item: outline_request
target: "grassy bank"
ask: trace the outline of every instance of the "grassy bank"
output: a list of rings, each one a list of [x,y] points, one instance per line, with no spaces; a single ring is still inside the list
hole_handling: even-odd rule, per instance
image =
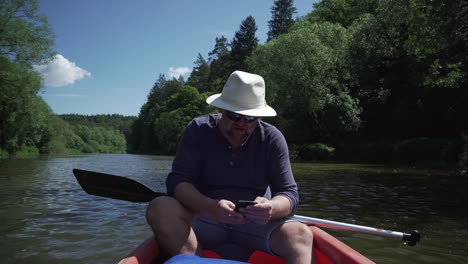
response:
[[[449,167],[468,168],[468,136],[462,136],[450,139],[446,138],[436,138],[420,137],[401,140],[391,139],[368,140],[360,139],[347,139],[334,144],[315,143],[299,145],[291,145],[290,150],[291,158],[295,160],[312,161],[346,162],[359,163],[392,163],[410,165],[427,165],[439,167]]]

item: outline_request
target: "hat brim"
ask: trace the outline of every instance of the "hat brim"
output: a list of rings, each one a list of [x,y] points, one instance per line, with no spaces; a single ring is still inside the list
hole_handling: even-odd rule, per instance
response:
[[[242,108],[238,106],[233,105],[221,99],[221,94],[214,94],[216,95],[212,95],[206,99],[207,103],[216,107],[219,108],[244,115],[258,117],[263,117],[276,116],[277,114],[275,110],[271,107],[267,105],[264,105],[266,106],[262,108],[248,109]]]

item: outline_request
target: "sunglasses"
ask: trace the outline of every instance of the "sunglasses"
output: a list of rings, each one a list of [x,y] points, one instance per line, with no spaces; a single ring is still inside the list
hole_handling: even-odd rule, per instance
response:
[[[224,112],[229,119],[236,122],[242,118],[243,118],[244,122],[246,123],[250,123],[258,119],[257,117],[247,116],[232,112],[226,110]]]

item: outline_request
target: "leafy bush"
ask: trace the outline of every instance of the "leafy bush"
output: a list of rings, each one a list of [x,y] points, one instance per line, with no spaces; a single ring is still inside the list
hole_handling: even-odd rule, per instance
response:
[[[416,138],[408,139],[403,141],[397,145],[394,153],[396,161],[404,163],[412,163],[441,161],[443,148],[447,141],[443,139],[438,139],[423,137]]]
[[[14,156],[17,158],[27,158],[37,156],[39,153],[39,149],[33,146],[21,146],[17,152],[15,152]]]
[[[335,148],[332,147],[325,144],[319,143],[315,143],[311,144],[304,145],[300,148],[299,157],[305,160],[319,161],[330,160],[333,156],[334,150],[335,152]]]
[[[450,165],[457,164],[459,161],[461,157],[463,152],[464,142],[462,137],[458,137],[453,139],[447,141],[447,142],[443,147],[441,153],[441,159],[442,163],[446,165]]]
[[[338,143],[334,154],[335,160],[343,162],[362,162],[375,163],[392,162],[394,153],[395,145],[395,140],[386,139],[372,140],[367,140],[356,138],[349,138]]]
[[[0,159],[8,158],[9,157],[9,153],[7,151],[0,148]]]
[[[468,136],[462,136],[463,146],[462,151],[459,157],[458,166],[462,168],[468,168]]]
[[[288,149],[289,155],[290,160],[298,160],[299,158],[299,146],[294,144],[290,144],[292,145],[288,145]]]
[[[49,141],[47,145],[41,148],[41,153],[68,153],[67,148],[66,150],[65,142],[60,140],[57,138],[53,138],[53,139]]]

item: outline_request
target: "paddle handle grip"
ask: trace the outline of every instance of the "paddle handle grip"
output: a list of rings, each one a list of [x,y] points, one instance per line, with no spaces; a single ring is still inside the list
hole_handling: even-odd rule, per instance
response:
[[[421,236],[419,232],[420,231],[415,230],[410,234],[403,234],[403,241],[407,242],[407,245],[411,246],[415,246],[419,241],[420,243]]]

